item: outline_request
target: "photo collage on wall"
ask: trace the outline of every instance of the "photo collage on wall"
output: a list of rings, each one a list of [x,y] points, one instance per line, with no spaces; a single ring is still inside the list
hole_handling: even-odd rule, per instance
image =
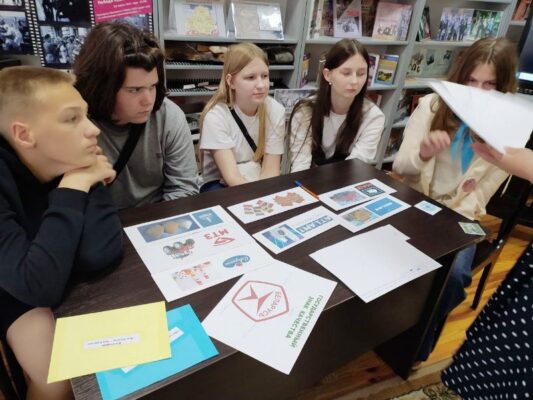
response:
[[[33,37],[32,26],[29,20],[29,15],[26,10],[24,2],[29,0],[0,0],[0,55],[7,54],[34,54],[32,35]]]
[[[152,0],[0,0],[0,54],[33,54],[38,55],[43,66],[61,69],[71,69],[75,59],[79,52],[92,26],[97,23],[111,21],[119,21],[131,24],[143,29],[147,29],[153,32]]]

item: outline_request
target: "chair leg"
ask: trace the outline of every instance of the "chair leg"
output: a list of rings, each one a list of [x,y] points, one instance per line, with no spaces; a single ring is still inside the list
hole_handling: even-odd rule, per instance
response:
[[[482,275],[478,284],[473,302],[472,303],[471,308],[475,310],[478,306],[487,281],[488,277],[489,276],[494,264],[494,261],[485,266],[483,270]]]
[[[19,398],[14,388],[13,383],[9,374],[3,357],[0,357],[0,391],[3,395],[6,400],[15,400],[19,399]]]
[[[1,357],[0,376],[1,384],[0,388],[4,394],[7,400],[17,400],[26,398],[27,387],[22,369],[18,363],[14,354],[11,349],[6,343],[2,341],[2,347],[3,357]]]

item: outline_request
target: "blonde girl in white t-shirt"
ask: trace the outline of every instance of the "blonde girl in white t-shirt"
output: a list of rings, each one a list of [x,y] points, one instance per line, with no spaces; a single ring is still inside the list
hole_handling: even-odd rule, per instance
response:
[[[200,143],[200,154],[204,184],[201,189],[202,192],[213,190],[227,186],[233,186],[280,175],[280,162],[284,147],[285,121],[285,111],[283,106],[267,95],[270,87],[268,60],[263,50],[250,42],[231,45],[226,55],[221,82],[217,91],[204,108],[200,121],[201,134]],[[241,126],[249,135],[248,140]]]
[[[356,158],[368,163],[374,160],[385,122],[385,116],[377,106],[365,97],[367,88],[369,57],[365,48],[354,39],[343,39],[338,42],[328,51],[322,73],[319,79],[317,92],[310,97],[302,100],[295,106],[289,122],[291,172],[303,170],[315,165],[319,165],[347,159]]]

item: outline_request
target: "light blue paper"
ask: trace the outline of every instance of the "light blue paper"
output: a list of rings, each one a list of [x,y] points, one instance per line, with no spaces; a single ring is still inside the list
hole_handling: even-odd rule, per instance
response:
[[[171,344],[171,358],[139,365],[126,373],[120,368],[97,373],[96,375],[102,396],[104,400],[117,399],[166,378],[218,354],[217,350],[208,336],[190,305],[186,305],[167,312],[168,330],[177,327],[184,333]]]

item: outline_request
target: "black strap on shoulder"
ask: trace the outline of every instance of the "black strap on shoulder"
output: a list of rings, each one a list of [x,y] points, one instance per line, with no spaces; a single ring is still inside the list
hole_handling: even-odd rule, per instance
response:
[[[145,124],[133,124],[128,135],[126,142],[120,153],[118,158],[115,163],[113,167],[116,171],[116,175],[115,180],[123,169],[128,161],[144,129]]]
[[[257,149],[257,145],[256,144],[249,134],[244,124],[234,109],[231,109],[231,113],[242,132],[246,140],[250,146],[254,153],[255,153]]]

